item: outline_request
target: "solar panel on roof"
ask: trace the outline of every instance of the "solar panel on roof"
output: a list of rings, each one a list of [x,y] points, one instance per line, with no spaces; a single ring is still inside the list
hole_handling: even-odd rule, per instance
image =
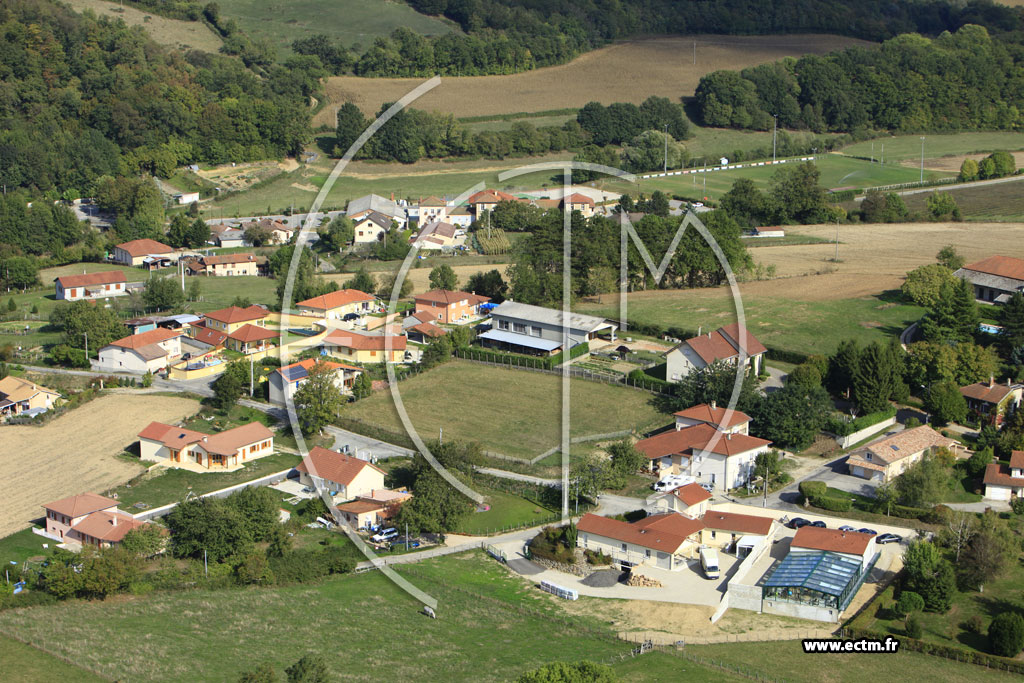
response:
[[[287,381],[297,381],[308,376],[308,371],[300,365],[299,366],[287,367],[281,369],[281,372]]]

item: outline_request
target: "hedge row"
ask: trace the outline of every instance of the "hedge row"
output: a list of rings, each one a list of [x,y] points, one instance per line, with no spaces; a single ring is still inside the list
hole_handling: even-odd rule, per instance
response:
[[[896,415],[896,406],[889,406],[887,409],[863,415],[851,421],[847,422],[835,416],[830,416],[825,426],[825,430],[839,436],[847,436],[861,430],[893,417]]]
[[[534,357],[495,351],[488,349],[475,347],[469,349],[457,350],[455,356],[461,358],[491,362],[497,364],[548,370],[552,370],[564,361],[564,351],[547,357]],[[589,344],[585,342],[570,348],[569,359],[574,359],[589,352]]]
[[[1020,674],[1024,674],[1024,662],[1015,661],[984,653],[971,651],[951,646],[927,642],[904,636],[895,636],[900,643],[900,651],[914,651],[946,658],[955,661],[983,666],[993,669]],[[852,639],[863,638],[876,639],[880,636],[879,632],[857,627],[847,627],[845,636]]]

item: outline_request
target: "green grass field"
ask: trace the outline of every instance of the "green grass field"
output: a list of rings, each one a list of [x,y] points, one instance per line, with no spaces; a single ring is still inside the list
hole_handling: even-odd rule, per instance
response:
[[[472,488],[485,497],[490,510],[472,513],[463,520],[455,532],[476,535],[484,535],[512,527],[538,524],[548,522],[552,516],[557,515],[558,511],[545,508],[518,496],[495,489],[477,485]]]
[[[827,301],[804,301],[744,294],[742,284],[740,288],[748,328],[762,343],[770,347],[810,354],[830,354],[842,340],[851,339],[863,344],[875,341],[885,342],[924,314],[925,309],[904,303],[893,293],[850,299]],[[711,289],[665,290],[652,293],[632,293],[629,298],[628,313],[630,320],[682,328],[696,333],[700,326],[704,333],[735,321],[735,309],[730,291],[726,288]],[[582,303],[575,306],[580,312],[617,317],[618,304],[609,302],[604,304]]]
[[[972,683],[986,681],[1012,681],[1020,678],[978,666],[913,652],[901,652],[893,654],[805,654],[799,641],[735,643],[693,646],[687,646],[687,651],[692,655],[748,671],[769,671],[772,678],[812,683],[857,683],[882,677],[893,683]]]
[[[55,544],[45,537],[32,533],[32,528],[27,528],[0,539],[0,564],[3,568],[12,567],[11,561],[19,564],[32,557],[50,555]],[[49,548],[43,548],[42,544],[48,544]],[[4,576],[0,575],[0,581],[4,580]]]
[[[733,159],[737,150],[745,154],[758,149],[767,150],[770,159],[772,144],[772,131],[748,131],[725,128],[702,127],[691,123],[690,130],[692,137],[681,142],[691,157],[725,157]],[[804,144],[815,138],[823,137],[828,138],[835,136],[830,134],[817,135],[806,131],[786,131],[787,135],[797,144]]]
[[[419,614],[420,605],[378,572],[332,578],[320,584],[259,590],[192,591],[150,595],[144,598],[93,602],[77,601],[57,606],[0,613],[0,629],[75,661],[106,676],[122,680],[179,681],[201,674],[202,679],[230,681],[262,662],[272,662],[279,672],[309,652],[323,654],[331,671],[350,680],[380,680],[383,671],[397,680],[505,681],[549,661],[589,659],[608,663],[631,646],[616,640],[594,620],[562,620],[554,598],[509,575],[504,568],[478,551],[424,562],[413,569],[400,569],[413,583],[439,600],[436,621]],[[601,629],[592,636],[580,627]]]
[[[403,26],[425,35],[441,35],[457,29],[447,22],[420,14],[404,3],[385,0],[362,1],[358,0],[339,0],[326,4],[312,0],[295,0],[285,3],[277,3],[258,0],[223,0],[218,2],[221,17],[235,20],[242,29],[252,36],[270,39],[278,47],[279,57],[290,53],[290,45],[293,40],[320,33],[328,35],[332,41],[339,40],[348,47],[358,45],[364,50],[370,47],[376,37],[389,35],[394,29]]]
[[[998,150],[1015,151],[1024,149],[1024,136],[1015,132],[966,132],[946,135],[935,134],[925,135],[924,152],[927,166],[927,160],[946,156],[976,153],[987,153]],[[841,149],[842,153],[865,157],[872,157],[872,145],[874,158],[879,159],[884,143],[884,160],[889,161],[917,160],[921,158],[921,135],[902,135],[855,143]]]
[[[640,180],[638,184],[630,184],[619,181],[607,181],[604,186],[610,190],[636,191],[637,187],[644,193],[660,190],[667,193],[698,197],[706,196],[712,201],[717,201],[729,190],[737,179],[748,178],[763,189],[769,186],[776,171],[783,167],[764,166],[671,177]],[[854,187],[861,188],[911,182],[919,180],[919,170],[906,167],[872,164],[868,161],[832,154],[820,157],[815,163],[821,174],[819,184],[825,188]],[[953,174],[934,171],[925,171],[925,180],[946,177]]]
[[[198,473],[182,469],[168,468],[159,470],[160,473],[133,485],[126,484],[107,492],[106,495],[116,494],[119,504],[125,509],[133,509],[135,503],[141,502],[152,508],[182,500],[191,492],[199,495],[254,479],[293,467],[302,461],[298,455],[280,453],[249,462],[243,469],[226,473],[210,472]]]
[[[542,373],[504,369],[466,361],[453,361],[402,382],[399,386],[403,403],[413,424],[425,440],[435,439],[443,426],[445,437],[480,442],[485,449],[520,458],[533,457],[558,444],[560,436],[560,377]],[[643,431],[668,421],[650,404],[651,395],[645,392],[583,380],[573,380],[571,396],[571,427],[573,436],[604,433],[637,427]],[[346,415],[398,432],[404,432],[390,393],[379,392],[346,408]]]
[[[987,185],[969,186],[948,191],[957,203],[965,220],[976,221],[1024,221],[1024,180]],[[927,213],[927,199],[933,193],[920,193],[904,196],[904,201],[910,211]]]
[[[0,636],[0,660],[5,680],[20,683],[49,683],[60,680],[88,683],[97,683],[108,680],[82,668],[75,666],[35,648],[8,637]]]

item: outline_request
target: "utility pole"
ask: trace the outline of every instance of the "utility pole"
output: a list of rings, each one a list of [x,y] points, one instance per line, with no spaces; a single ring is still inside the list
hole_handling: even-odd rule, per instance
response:
[[[874,161],[874,143],[872,140],[871,147],[871,162],[873,165]]]
[[[251,399],[253,396],[254,374],[254,360],[250,353],[250,382],[249,395]]]
[[[696,62],[696,42],[694,39],[693,44],[693,63],[695,66]]]
[[[88,360],[89,356],[88,349],[88,339],[87,332],[83,332],[85,343],[85,347],[86,359]]]
[[[921,158],[920,177],[920,181],[923,185],[923,172],[924,150],[924,146],[925,136],[920,136],[921,144]]]
[[[668,174],[667,173],[667,167],[668,135],[667,129],[669,124],[664,124],[665,138],[664,143],[665,141],[664,152],[664,173]]]
[[[880,161],[880,165],[884,165],[884,143],[882,143],[881,146]]]
[[[838,263],[838,255],[839,233],[839,222],[837,219],[836,224],[835,250],[834,258],[834,262]]]
[[[777,115],[773,113],[773,165],[776,160],[776,150],[777,128]]]

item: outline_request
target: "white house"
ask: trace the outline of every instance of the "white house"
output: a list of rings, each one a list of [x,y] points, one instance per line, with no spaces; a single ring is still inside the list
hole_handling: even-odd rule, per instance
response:
[[[185,193],[174,194],[174,198],[179,205],[185,205],[200,201],[200,192],[185,192]]]
[[[701,518],[707,511],[712,494],[698,484],[692,483],[654,497],[652,505],[657,512],[677,512],[695,519]]]
[[[393,220],[388,216],[376,211],[371,211],[354,221],[354,244],[360,244],[375,243],[383,240],[384,236],[390,228]]]
[[[680,343],[666,354],[666,376],[669,381],[677,382],[692,372],[701,370],[718,361],[736,364],[741,356],[741,347],[746,351],[745,367],[752,367],[755,374],[761,373],[763,357],[767,350],[749,331],[742,330],[737,322],[720,328],[713,332],[688,339]]]
[[[111,271],[90,273],[78,275],[61,276],[55,279],[55,295],[57,300],[73,301],[87,299],[99,299],[127,294],[126,285],[126,277],[122,270]]]
[[[374,490],[384,488],[384,472],[372,464],[354,457],[320,447],[314,447],[296,468],[300,475],[300,483],[329,491],[335,502],[352,500],[359,497],[371,495]]]
[[[372,212],[376,212],[389,218],[388,226],[391,220],[396,221],[401,229],[407,224],[407,213],[405,208],[394,200],[393,196],[389,199],[374,194],[370,194],[351,200],[347,205],[346,216],[356,223]]]
[[[135,266],[141,266],[148,258],[153,257],[158,260],[165,259],[171,259],[175,253],[172,247],[152,239],[145,238],[130,241],[116,245],[114,249],[113,260],[124,265]]]
[[[1009,467],[995,462],[988,465],[984,474],[985,494],[986,499],[1010,502],[1014,498],[1024,495],[1024,451],[1012,451]]]
[[[688,560],[695,556],[698,545],[697,537],[704,525],[699,521],[674,512],[649,516],[632,523],[625,522],[589,513],[585,514],[578,522],[577,547],[603,553],[625,567],[643,565],[668,570],[681,570],[688,566]]]
[[[183,331],[158,328],[153,330],[132,335],[114,341],[100,349],[98,361],[93,361],[93,368],[98,371],[120,372],[144,374],[148,371],[154,373],[172,364],[182,355],[180,341]]]
[[[317,362],[313,359],[307,359],[277,369],[270,375],[269,382],[270,393],[269,398],[272,403],[283,404],[292,399],[299,387],[307,381],[310,371]],[[329,370],[333,371],[334,383],[344,394],[351,394],[353,382],[358,375],[362,374],[363,370],[357,367],[328,361],[322,361]]]

